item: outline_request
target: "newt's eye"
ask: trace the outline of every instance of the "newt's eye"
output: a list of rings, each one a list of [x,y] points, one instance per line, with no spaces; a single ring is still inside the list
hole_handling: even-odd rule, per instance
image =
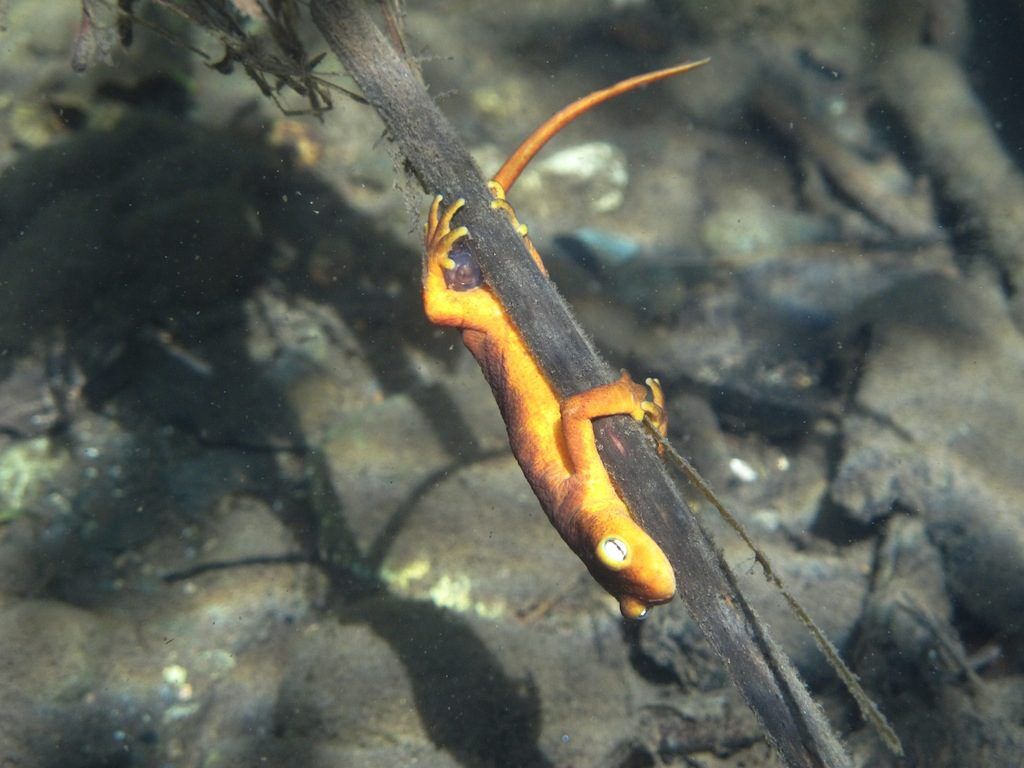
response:
[[[454,263],[454,267],[444,270],[444,276],[447,287],[453,290],[462,292],[472,290],[481,286],[484,282],[480,268],[470,254],[467,247],[461,243],[456,243],[447,254]]]
[[[597,552],[599,560],[608,568],[615,571],[621,570],[629,565],[632,559],[629,545],[622,538],[615,536],[607,536],[598,543]]]

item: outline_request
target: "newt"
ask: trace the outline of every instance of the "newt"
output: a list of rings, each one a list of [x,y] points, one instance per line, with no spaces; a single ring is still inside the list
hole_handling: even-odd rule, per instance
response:
[[[465,203],[460,199],[443,208],[441,195],[434,198],[425,227],[425,255],[422,290],[426,315],[433,324],[461,329],[463,341],[480,366],[492,390],[504,420],[512,452],[551,523],[601,586],[618,600],[623,616],[636,619],[644,617],[652,606],[670,601],[676,591],[675,571],[662,549],[638,524],[618,494],[598,453],[592,419],[623,413],[641,421],[647,416],[663,435],[667,428],[662,389],[656,379],[646,379],[650,392],[623,372],[619,380],[563,398],[552,386],[466,248],[467,227],[453,227],[453,220]],[[702,60],[637,76],[579,99],[548,119],[512,154],[488,185],[494,198],[490,207],[504,211],[521,236],[537,268],[547,276],[543,261],[506,198],[506,193],[535,154],[568,123],[601,103],[629,90],[703,65]]]

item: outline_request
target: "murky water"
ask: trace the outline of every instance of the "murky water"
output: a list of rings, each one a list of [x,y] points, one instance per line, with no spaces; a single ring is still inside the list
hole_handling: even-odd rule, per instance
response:
[[[764,766],[781,764],[695,619],[679,599],[630,624],[550,526],[514,459],[491,392],[456,332],[427,324],[420,298],[422,224],[432,193],[397,168],[376,113],[341,90],[355,91],[301,3],[223,2],[80,3],[9,0],[0,6],[0,490],[0,757],[21,766]],[[1024,571],[1024,192],[1019,49],[1024,6],[1013,2],[568,2],[496,4],[410,1],[387,35],[398,40],[487,176],[535,126],[576,97],[638,73],[710,55],[702,69],[621,97],[574,122],[533,160],[508,196],[559,289],[610,366],[661,379],[666,391],[670,436],[740,520],[891,721],[907,753],[900,761],[880,742],[751,554],[702,497],[678,481],[751,604],[793,661],[856,765],[1019,766],[1023,752],[1021,647]]]

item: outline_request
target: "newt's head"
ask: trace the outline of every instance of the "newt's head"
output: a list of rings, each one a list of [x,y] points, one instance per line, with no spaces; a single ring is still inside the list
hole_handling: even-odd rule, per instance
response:
[[[676,588],[674,571],[665,553],[641,527],[625,515],[615,515],[589,543],[590,557],[583,558],[594,577],[605,589],[619,600],[620,610],[625,617],[633,619],[643,618],[651,606],[667,602],[674,596]]]

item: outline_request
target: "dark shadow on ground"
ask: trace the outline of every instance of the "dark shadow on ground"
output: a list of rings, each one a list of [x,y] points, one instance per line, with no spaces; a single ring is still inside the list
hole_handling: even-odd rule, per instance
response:
[[[499,663],[465,620],[453,613],[430,603],[382,595],[350,606],[344,612],[347,620],[365,623],[392,648],[408,671],[421,721],[432,742],[447,751],[468,768],[539,768],[552,765],[536,744],[541,730],[540,705],[537,690],[531,681],[517,681],[506,676]]]
[[[291,476],[282,476],[278,456],[286,454],[308,463],[312,451],[286,398],[246,347],[246,298],[262,286],[334,307],[357,333],[362,352],[386,390],[409,391],[452,453],[478,455],[454,406],[437,389],[418,388],[403,345],[451,346],[430,336],[418,302],[417,256],[361,221],[320,180],[293,170],[283,154],[239,135],[205,131],[163,116],[134,117],[112,132],[83,134],[25,156],[0,179],[0,254],[6,278],[0,286],[0,341],[7,353],[0,363],[0,403],[24,411],[16,422],[0,423],[0,439],[15,441],[49,433],[55,451],[70,457],[54,483],[60,490],[60,504],[41,511],[33,569],[24,594],[101,610],[125,610],[116,561],[189,524],[202,524],[203,503],[230,491],[269,499],[291,497],[281,514],[313,563],[319,560],[331,579],[340,621],[364,621],[392,647],[408,673],[427,736],[466,766],[548,766],[537,745],[541,711],[532,685],[511,680],[464,620],[434,605],[399,599],[383,592],[375,574],[389,543],[327,563],[319,559],[320,520]],[[75,745],[53,759],[80,766],[90,743],[110,736],[73,710],[45,723],[56,744]],[[324,241],[336,243],[344,279],[326,287],[311,279],[311,261]],[[392,537],[411,507],[402,508],[387,532]],[[392,278],[407,288],[396,298],[385,289]],[[283,246],[292,259],[285,268],[274,263]],[[338,505],[334,525],[345,526],[344,509]],[[281,202],[302,195],[302,207]],[[117,434],[98,426],[112,421]]]

